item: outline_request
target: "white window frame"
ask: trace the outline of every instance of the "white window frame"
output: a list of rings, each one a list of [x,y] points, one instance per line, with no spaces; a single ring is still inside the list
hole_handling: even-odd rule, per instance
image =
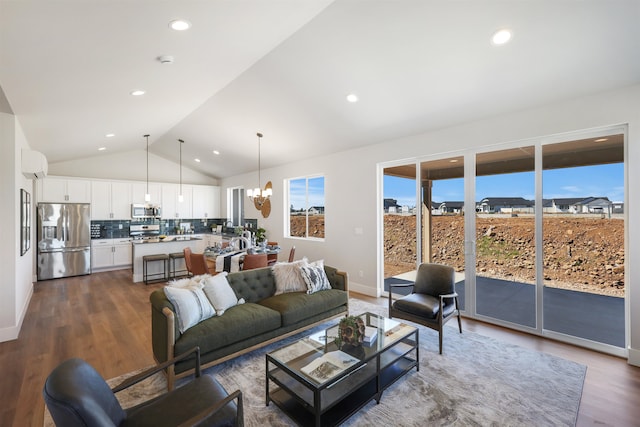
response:
[[[285,237],[287,238],[305,240],[320,241],[324,241],[326,236],[326,176],[320,172],[319,174],[315,174],[295,177],[285,179],[283,187],[284,187],[286,191],[284,199],[284,223]],[[323,204],[325,219],[324,237],[321,238],[309,236],[309,213],[308,211],[310,207],[309,194],[309,179],[323,178]],[[291,188],[290,183],[297,180],[301,180],[304,179],[306,184],[305,197],[305,209],[306,225],[305,236],[292,236],[290,228],[291,220],[291,198]]]

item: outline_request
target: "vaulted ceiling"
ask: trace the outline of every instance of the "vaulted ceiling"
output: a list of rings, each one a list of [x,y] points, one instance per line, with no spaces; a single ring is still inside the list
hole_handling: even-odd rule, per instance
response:
[[[184,140],[183,159],[187,166],[218,179],[257,169],[258,132],[262,132],[262,164],[263,168],[519,110],[640,83],[640,3],[636,0],[535,1],[321,0],[170,1],[156,0],[0,0],[0,86],[13,113],[17,115],[31,147],[45,154],[50,163],[145,148],[144,134],[150,134],[151,152],[178,162],[180,138]],[[501,27],[512,30],[511,42],[501,46],[491,44],[491,35]],[[193,24],[187,31],[170,30],[168,23],[180,17]],[[172,55],[174,63],[164,64],[157,58]],[[357,94],[357,103],[346,102],[347,94]],[[142,96],[129,95],[135,88],[146,91]]]

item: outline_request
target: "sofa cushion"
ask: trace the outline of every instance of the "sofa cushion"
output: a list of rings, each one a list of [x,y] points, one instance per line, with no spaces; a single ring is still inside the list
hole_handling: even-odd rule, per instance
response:
[[[322,313],[341,306],[348,304],[348,294],[343,291],[335,289],[330,289],[317,292],[309,295],[305,292],[296,292],[277,295],[267,298],[259,302],[259,304],[279,312],[282,317],[282,325],[286,326],[294,324]]]
[[[195,346],[199,346],[202,354],[215,350],[262,333],[276,329],[281,326],[281,318],[278,312],[262,305],[247,303],[228,308],[223,316],[215,316],[199,323],[183,333],[175,345],[175,354],[180,354]]]
[[[305,291],[307,289],[307,285],[302,274],[300,268],[307,265],[307,258],[302,258],[304,259],[292,262],[277,262],[272,268],[276,286],[275,295],[284,293]]]
[[[244,304],[244,299],[238,299],[232,288],[230,286],[227,279],[227,272],[220,272],[222,273],[210,277],[204,280],[204,286],[203,291],[215,309],[217,315],[220,316],[224,314],[227,309],[238,304]]]
[[[313,266],[310,265],[306,266],[301,266],[300,268],[301,274],[306,284],[307,288],[307,293],[310,294],[323,290],[331,289],[331,286],[329,282],[328,278],[322,265],[318,266]]]
[[[174,306],[180,332],[183,333],[190,328],[202,321],[215,315],[214,309],[202,289],[195,287],[183,287],[165,286],[164,290],[165,294]]]

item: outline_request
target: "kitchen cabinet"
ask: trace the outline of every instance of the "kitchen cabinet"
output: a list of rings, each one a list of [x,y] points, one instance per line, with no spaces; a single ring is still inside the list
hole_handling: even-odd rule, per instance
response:
[[[143,204],[158,205],[162,205],[161,200],[162,195],[161,188],[161,184],[155,183],[149,183],[148,188],[149,193],[151,197],[150,201],[145,201],[145,194],[147,194],[147,186],[146,182],[133,182],[132,185],[132,198],[130,203],[135,204]]]
[[[130,219],[131,215],[131,194],[132,188],[131,183],[127,182],[91,181],[91,220]]]
[[[192,187],[193,213],[192,211],[193,218],[205,219],[210,218],[216,218],[220,217],[219,213],[220,199],[220,188],[216,186],[195,185]]]
[[[91,203],[91,190],[90,181],[81,179],[73,179],[54,177],[49,177],[37,181],[37,191],[38,189],[37,200],[40,202],[65,203]]]
[[[93,239],[91,242],[91,260],[92,270],[105,270],[132,266],[132,247],[130,238],[122,238],[120,239]]]
[[[183,183],[182,188],[183,203],[178,201],[178,197],[176,195],[177,205],[178,218],[194,218],[193,213],[192,205],[193,201],[193,189],[191,185],[184,185]],[[180,195],[180,186],[178,186],[178,195]]]
[[[183,218],[188,219],[193,218],[192,203],[192,186],[183,184],[182,187],[183,202],[179,202],[178,198],[180,191],[180,186],[177,184],[162,184],[162,219],[170,219]]]

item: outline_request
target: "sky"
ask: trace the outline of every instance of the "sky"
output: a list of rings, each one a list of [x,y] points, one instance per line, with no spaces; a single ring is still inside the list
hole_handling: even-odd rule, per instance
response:
[[[305,208],[316,206],[324,206],[324,177],[315,177],[310,179],[305,178],[293,179],[289,181],[289,200],[294,210],[307,209]],[[308,184],[308,207],[307,204],[307,182]]]
[[[543,171],[543,198],[547,199],[556,198],[575,198],[595,196],[606,196],[611,201],[624,202],[624,170],[622,162],[617,164],[588,166],[550,170]],[[485,176],[476,178],[476,195],[475,200],[479,201],[486,197],[522,197],[529,200],[535,199],[535,191],[534,172],[519,173]],[[399,205],[411,207],[415,206],[415,180],[384,176],[384,198],[396,199]],[[463,178],[437,181],[433,181],[432,198],[434,202],[453,201],[464,201],[464,187]]]

